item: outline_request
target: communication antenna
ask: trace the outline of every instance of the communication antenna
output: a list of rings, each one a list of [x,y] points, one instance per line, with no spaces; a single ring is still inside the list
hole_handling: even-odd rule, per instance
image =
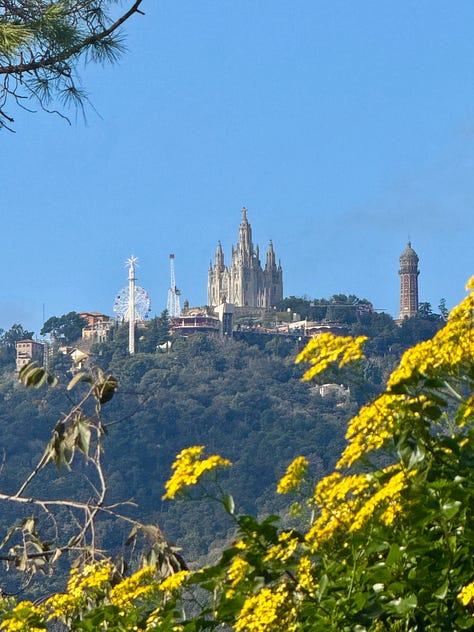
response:
[[[170,287],[168,293],[167,310],[170,318],[178,317],[181,315],[180,298],[180,292],[176,286],[175,279],[174,258],[174,254],[169,254],[170,262]]]

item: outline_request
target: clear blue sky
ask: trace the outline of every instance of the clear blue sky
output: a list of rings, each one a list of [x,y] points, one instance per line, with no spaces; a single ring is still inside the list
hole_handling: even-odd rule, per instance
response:
[[[206,304],[207,269],[219,239],[229,262],[231,245],[237,241],[242,205],[248,206],[254,241],[264,253],[271,238],[284,270],[284,294],[321,298],[337,293],[357,294],[397,317],[399,306],[398,259],[409,237],[420,258],[420,298],[436,307],[443,296],[450,308],[463,297],[466,280],[473,274],[474,182],[474,2],[470,0],[366,1],[272,0],[144,0],[145,17],[137,16],[126,26],[128,51],[116,66],[81,68],[81,75],[95,109],[87,107],[87,123],[73,115],[72,127],[54,115],[15,112],[16,134],[0,132],[1,256],[0,327],[5,329],[18,322],[38,333],[44,318],[76,310],[112,312],[114,296],[126,283],[125,261],[132,253],[139,258],[138,283],[149,291],[154,315],[166,308],[170,253],[174,252],[178,286],[192,305]]]

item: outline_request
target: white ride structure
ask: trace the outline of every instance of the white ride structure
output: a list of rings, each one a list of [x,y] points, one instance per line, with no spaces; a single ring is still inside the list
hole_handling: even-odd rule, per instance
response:
[[[121,289],[114,301],[113,311],[122,322],[128,322],[129,326],[129,353],[132,355],[135,351],[135,323],[144,321],[148,315],[150,310],[150,299],[148,293],[141,287],[135,284],[136,279],[135,274],[135,269],[138,259],[132,255],[126,262],[129,268],[128,275],[128,286]]]
[[[180,297],[180,292],[176,286],[175,279],[174,258],[174,254],[169,254],[170,262],[170,287],[168,291],[167,311],[170,318],[175,318],[181,316]]]

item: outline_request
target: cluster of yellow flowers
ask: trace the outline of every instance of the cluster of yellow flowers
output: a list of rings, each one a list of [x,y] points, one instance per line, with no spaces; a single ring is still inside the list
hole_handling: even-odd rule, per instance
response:
[[[0,625],[0,630],[7,632],[44,632],[46,628],[44,621],[44,607],[35,605],[29,601],[22,601],[15,605],[8,617],[5,618]]]
[[[308,466],[308,462],[306,458],[298,455],[288,467],[284,476],[280,480],[277,486],[277,492],[281,494],[288,493],[296,489],[305,476]]]
[[[412,470],[407,472],[404,468],[393,474],[383,486],[370,496],[360,509],[359,508],[350,527],[350,531],[355,531],[361,528],[373,515],[378,507],[384,506],[384,509],[380,515],[380,519],[387,525],[392,524],[396,516],[401,510],[401,506],[399,500],[401,492],[407,486],[408,480],[416,474],[416,470]],[[392,466],[381,471],[384,473],[394,471],[394,467]]]
[[[250,568],[250,564],[239,556],[234,557],[230,566],[227,571],[227,577],[229,580],[232,587],[236,586],[244,580]]]
[[[204,450],[204,446],[194,446],[181,451],[172,466],[174,472],[165,485],[166,492],[162,499],[171,499],[188,487],[196,484],[202,475],[206,472],[211,471],[218,467],[223,467],[233,465],[230,461],[218,455],[213,455],[203,460],[200,460]]]
[[[111,588],[111,578],[115,571],[114,567],[109,561],[87,565],[81,569],[72,569],[65,594],[54,594],[40,606],[25,601],[16,605],[0,625],[0,631],[5,632],[42,632],[48,628],[48,622],[54,620],[69,623],[75,618],[81,616],[81,610],[97,606],[112,604],[120,609],[120,616],[125,616],[127,612],[136,607],[140,600],[145,600],[149,603],[165,603],[168,594],[180,587],[190,571],[181,571],[159,582],[156,578],[156,567],[148,566],[138,571]],[[148,617],[145,630],[160,629],[162,621],[161,617],[163,610],[159,605]],[[181,628],[177,624],[176,631]]]
[[[181,570],[169,576],[162,581],[159,585],[159,589],[164,592],[171,592],[181,587],[186,578],[189,574],[189,571],[185,570]]]
[[[413,409],[415,404],[422,402],[421,397],[410,398],[405,395],[382,393],[372,404],[362,407],[357,415],[350,420],[346,434],[348,443],[337,464],[338,469],[349,467],[359,459],[370,452],[381,448],[393,436],[393,432],[397,422],[403,415],[406,409]]]
[[[71,571],[66,593],[59,593],[52,596],[45,602],[45,606],[48,612],[48,619],[51,619],[68,617],[80,608],[86,598],[95,594],[98,595],[108,587],[114,568],[107,560],[106,562],[86,565],[80,570],[74,567]]]
[[[306,540],[314,550],[320,544],[331,537],[342,528],[349,529],[357,509],[361,504],[355,500],[370,487],[370,475],[365,474],[343,477],[338,471],[321,480],[316,487],[313,500],[320,510],[319,517],[306,535]]]
[[[268,561],[275,560],[285,562],[293,555],[297,548],[300,540],[295,536],[293,531],[282,531],[278,537],[278,543],[270,548],[265,556],[264,561]]]
[[[298,565],[296,578],[298,582],[298,586],[305,591],[310,594],[314,593],[318,587],[318,585],[315,581],[312,572],[312,564],[310,559],[306,556],[302,556],[300,560]]]
[[[310,380],[317,375],[325,370],[331,365],[337,363],[338,367],[341,368],[351,362],[359,360],[363,357],[362,347],[363,343],[367,340],[367,336],[360,336],[356,338],[350,337],[337,336],[331,333],[324,333],[312,339],[296,358],[296,363],[307,362],[313,366],[304,373],[303,380]]]
[[[156,591],[156,586],[153,582],[156,572],[155,567],[147,566],[137,572],[130,577],[125,579],[113,587],[110,592],[110,599],[112,604],[117,606],[123,610],[130,607],[139,598],[152,595],[150,594]]]
[[[351,532],[358,531],[380,508],[380,519],[387,525],[391,524],[402,508],[399,501],[401,493],[407,485],[410,478],[416,474],[416,470],[406,471],[399,463],[388,467],[381,471],[381,477],[375,477],[372,473],[353,475],[344,477],[338,471],[320,481],[315,490],[314,501],[320,508],[320,515],[305,537],[313,550],[323,542],[330,538],[337,532],[342,530]],[[388,476],[387,480],[381,484],[380,479],[384,480]]]
[[[281,632],[283,629],[286,632],[293,632],[297,629],[296,618],[296,611],[294,607],[288,607],[291,602],[291,593],[284,583],[274,590],[267,588],[263,588],[255,595],[249,596],[245,601],[234,626],[236,632]]]
[[[474,582],[472,582],[467,585],[463,587],[458,596],[459,601],[465,606],[473,605],[474,601]]]

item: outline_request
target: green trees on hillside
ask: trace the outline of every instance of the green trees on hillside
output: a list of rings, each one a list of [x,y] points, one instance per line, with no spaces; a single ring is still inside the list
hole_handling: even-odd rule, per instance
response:
[[[21,324],[14,324],[8,331],[0,330],[0,368],[5,368],[9,366],[13,367],[15,363],[16,351],[16,342],[27,339],[32,339],[34,332],[26,330]]]
[[[304,297],[299,297],[291,296],[285,299],[277,306],[279,310],[283,311],[290,310],[298,314],[303,319],[315,320],[316,321],[326,320],[334,322],[340,322],[349,324],[358,320],[360,315],[372,310],[372,304],[366,299],[361,299],[354,295],[337,294],[328,299],[323,298],[310,300]]]
[[[82,330],[86,323],[85,319],[76,312],[72,311],[59,317],[53,316],[48,319],[44,324],[40,332],[42,336],[49,334],[52,340],[58,344],[69,344],[76,341],[81,338]]]
[[[474,278],[465,301],[453,310],[445,326],[431,338],[408,350],[390,376],[385,388],[356,411],[353,403],[328,406],[308,381],[300,383],[287,359],[234,341],[199,337],[177,342],[167,354],[141,354],[120,360],[116,350],[108,358],[109,367],[121,372],[118,392],[105,374],[76,376],[70,392],[91,388],[94,400],[110,410],[98,425],[116,445],[108,462],[119,494],[132,489],[140,471],[129,455],[136,453],[162,495],[175,498],[169,511],[153,498],[156,510],[147,532],[156,545],[140,570],[103,554],[105,525],[95,528],[94,546],[88,545],[89,563],[74,568],[67,586],[39,604],[5,598],[0,601],[1,627],[6,630],[36,630],[58,624],[73,630],[209,630],[227,626],[241,632],[319,631],[460,630],[473,628],[474,580],[471,561],[474,553],[474,428]],[[371,343],[361,332],[356,338],[327,335],[315,339],[298,355],[298,362],[309,366],[305,379],[335,380],[348,371],[357,380],[376,366],[377,355],[365,359],[358,370],[354,363]],[[227,520],[214,542],[212,558],[190,569],[156,530],[156,523],[173,527],[173,515],[181,523],[180,544],[189,532],[195,540],[210,522]],[[64,428],[59,425],[45,454],[70,456],[72,449],[89,455],[87,427],[96,438],[93,414],[84,400],[78,415],[67,418]],[[258,504],[249,497],[243,503],[238,496],[245,488],[255,495],[262,480],[274,479],[272,486],[265,485]],[[44,389],[45,372],[29,367],[29,380]],[[92,504],[89,510],[96,516],[117,502],[112,492],[107,503]],[[135,545],[138,527],[129,513],[124,515],[133,525],[128,546]],[[164,456],[165,445],[179,455],[172,471],[170,458]],[[22,502],[23,488],[14,487],[12,502]],[[29,523],[22,523],[24,539],[30,543]],[[166,488],[164,478],[175,472]],[[101,487],[87,476],[97,490]]]

